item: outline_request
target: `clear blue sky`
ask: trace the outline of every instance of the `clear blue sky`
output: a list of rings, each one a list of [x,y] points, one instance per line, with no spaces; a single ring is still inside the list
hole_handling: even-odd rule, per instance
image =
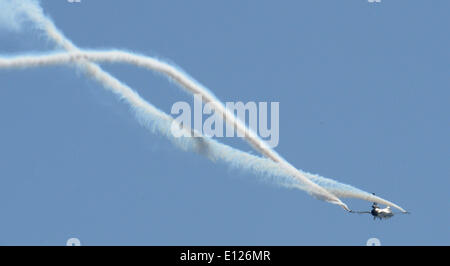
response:
[[[198,155],[180,151],[164,138],[152,134],[140,127],[126,106],[99,85],[68,67],[0,71],[0,244],[64,245],[68,238],[77,237],[86,245],[364,245],[369,237],[378,237],[383,245],[450,245],[449,180],[450,48],[448,1],[413,1],[383,0],[378,5],[363,1],[105,1],[82,0],[77,5],[63,1],[45,1],[43,7],[62,31],[81,48],[120,48],[160,57],[174,62],[212,90],[222,101],[280,101],[280,142],[276,150],[296,167],[350,184],[392,200],[413,213],[384,221],[373,221],[371,217],[346,213],[339,207],[316,200],[301,191],[285,189],[260,181],[258,176],[230,169],[227,165],[210,161]],[[135,89],[147,100],[168,113],[176,100],[192,101],[191,97],[160,76],[131,66],[106,64],[106,69]],[[21,33],[0,32],[0,54],[53,50],[53,44],[31,29]],[[357,200],[344,200],[355,209],[370,208],[370,203]],[[250,152],[250,147],[242,141],[225,140],[236,147]]]

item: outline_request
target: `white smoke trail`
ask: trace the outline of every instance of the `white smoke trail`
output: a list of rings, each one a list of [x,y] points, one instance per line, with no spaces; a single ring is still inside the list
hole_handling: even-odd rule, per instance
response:
[[[29,63],[36,66],[48,64],[57,64],[67,62],[75,62],[89,74],[129,103],[135,111],[140,122],[148,126],[148,122],[152,122],[155,128],[173,140],[167,131],[171,122],[172,118],[143,100],[138,94],[94,64],[87,61],[122,61],[146,67],[163,73],[169,76],[179,83],[190,92],[203,94],[207,102],[212,104],[216,111],[225,116],[228,122],[232,124],[245,135],[247,141],[259,151],[278,164],[269,164],[263,159],[238,151],[209,139],[203,139],[205,145],[209,150],[209,157],[221,159],[244,168],[256,170],[274,176],[295,176],[299,182],[292,182],[292,186],[299,186],[313,195],[324,200],[337,204],[348,210],[347,206],[338,199],[334,194],[344,197],[350,196],[378,202],[396,207],[403,211],[399,206],[349,186],[341,184],[335,181],[301,172],[296,169],[270,148],[255,134],[246,127],[242,122],[238,120],[207,90],[174,67],[166,63],[154,59],[116,51],[83,53],[60,33],[51,21],[45,17],[41,9],[32,1],[25,9],[32,20],[63,48],[74,53],[70,55],[52,55],[49,61],[35,60],[31,57],[16,58],[19,60],[5,59],[0,60],[3,67],[25,66]],[[333,194],[315,183],[332,185]],[[185,143],[198,145],[198,141],[187,139]],[[230,154],[246,158],[244,160],[238,160]],[[242,165],[242,162],[249,162],[249,165]],[[181,141],[175,139],[176,143]],[[344,185],[347,191],[343,190]],[[210,149],[214,147],[220,149]],[[223,153],[224,149],[228,152]]]
[[[23,25],[27,20],[26,9],[22,2],[18,1],[6,0],[2,0],[0,3],[0,29],[4,30],[13,31],[20,31]],[[27,7],[30,5],[30,2],[26,0],[24,3]]]
[[[20,68],[64,64],[86,60],[98,62],[124,62],[146,67],[151,69],[149,62],[153,63],[155,59],[149,58],[144,59],[140,56],[120,51],[85,51],[87,52],[79,51],[70,53],[57,53],[40,56],[24,56],[5,58],[0,58],[0,68]],[[268,163],[269,160],[261,158],[239,151],[210,139],[203,139],[202,144],[196,143],[190,143],[189,138],[182,139],[183,146],[192,145],[197,146],[193,150],[203,149],[203,153],[207,150],[206,154],[211,158],[223,160],[240,168],[250,168],[258,172],[275,177],[284,177],[282,183],[287,186],[294,187],[299,186],[303,189],[309,190],[303,185],[286,177],[292,176],[292,172],[286,169],[280,170],[278,164]],[[337,197],[345,197],[358,198],[392,206],[404,211],[402,208],[395,204],[373,195],[355,188],[351,186],[340,183],[333,180],[302,172],[303,175],[314,183],[323,187]],[[168,123],[173,120],[169,115],[158,115],[166,121],[166,125],[157,128],[170,138],[173,138],[168,128],[170,126]],[[147,111],[142,113],[140,120],[150,115]],[[253,164],[247,167],[242,165],[242,162],[252,162]],[[198,146],[204,145],[202,149]],[[314,196],[321,198],[321,195]],[[151,114],[156,113],[153,110]],[[197,137],[200,134],[196,133]],[[316,193],[312,192],[313,196]]]
[[[335,196],[311,181],[295,168],[286,162],[272,150],[266,146],[264,142],[255,134],[247,129],[243,124],[236,120],[234,116],[228,112],[227,114],[231,120],[232,124],[235,124],[237,130],[244,133],[247,139],[254,147],[273,160],[280,163],[282,167],[289,169],[300,181],[310,186],[314,196],[341,206],[345,209],[349,210],[347,206]],[[30,1],[28,5],[26,0],[22,6],[24,11],[36,25],[47,33],[49,37],[55,41],[59,45],[68,51],[79,51],[77,47],[68,40],[56,27],[52,21],[45,16],[41,7],[34,1]],[[105,85],[111,87],[112,83],[117,83],[117,80],[103,71],[97,66],[84,60],[80,60],[79,63],[82,68]],[[117,86],[119,90],[114,92],[125,98],[130,99],[130,103],[138,106],[142,104],[142,99],[134,91],[130,90],[124,91],[124,86]],[[214,97],[210,97],[206,90],[204,90],[195,84],[183,84],[190,88],[199,89],[198,93],[204,92],[208,102],[212,102],[213,106],[220,111],[225,110],[218,105],[219,101],[215,101]],[[172,75],[175,80],[179,77],[183,82],[185,80],[183,75]],[[177,74],[182,74],[179,72],[174,72],[169,68],[170,73]]]

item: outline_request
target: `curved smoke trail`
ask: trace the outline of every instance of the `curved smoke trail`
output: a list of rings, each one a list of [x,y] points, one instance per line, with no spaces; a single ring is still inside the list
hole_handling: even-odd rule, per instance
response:
[[[102,52],[82,52],[66,38],[44,14],[36,2],[32,1],[22,5],[24,12],[40,29],[45,31],[47,35],[71,54],[55,54],[39,58],[30,56],[12,59],[1,59],[0,63],[1,67],[21,67],[74,62],[106,87],[110,89],[121,98],[128,102],[135,112],[138,119],[144,126],[156,129],[183,147],[201,152],[211,158],[224,160],[232,165],[262,173],[266,175],[285,178],[282,184],[294,187],[299,187],[316,197],[341,206],[348,211],[350,209],[336,197],[353,197],[373,201],[392,206],[404,211],[402,208],[390,202],[350,186],[339,183],[333,180],[301,172],[286,161],[273,150],[268,147],[261,139],[225,108],[221,102],[209,91],[178,69],[171,65],[155,59],[118,51]],[[198,139],[194,138],[174,138],[168,131],[173,119],[169,116],[144,100],[134,91],[104,71],[98,66],[89,61],[107,61],[114,62],[118,61],[127,62],[166,74],[190,92],[201,94],[213,107],[215,111],[223,115],[228,123],[232,124],[239,131],[243,133],[247,141],[257,150],[274,161],[270,163],[265,159],[242,152],[207,138]],[[291,177],[295,177],[295,182]]]
[[[34,67],[65,64],[82,61],[109,62],[124,62],[148,68],[154,70],[158,64],[166,65],[167,64],[155,59],[120,51],[79,51],[68,53],[56,53],[39,56],[23,56],[4,58],[0,58],[0,68],[17,68]],[[238,166],[236,160],[255,163],[249,167],[258,172],[264,173],[267,175],[277,177],[284,177],[280,182],[289,187],[298,187],[304,190],[309,190],[305,184],[294,182],[285,177],[292,176],[292,172],[283,167],[284,170],[277,169],[278,164],[268,164],[267,167],[262,166],[269,161],[243,152],[239,153],[234,149],[210,139],[204,139],[204,144],[209,143],[203,147],[210,147],[208,156],[215,159],[220,159],[232,164],[241,168],[246,168],[239,164]],[[301,172],[301,174],[316,184],[324,188],[337,197],[342,197],[357,198],[389,205],[404,211],[401,207],[393,203],[351,186],[326,178],[317,175]],[[167,124],[162,131],[170,138],[174,138],[169,131],[170,124]],[[169,116],[164,113],[165,121],[175,121]],[[308,191],[315,196],[321,198],[320,194],[318,195],[314,192]],[[184,145],[189,142],[186,137],[183,141]],[[224,154],[228,155],[235,154],[228,159]],[[213,151],[223,151],[227,149],[227,152],[215,152]],[[201,134],[197,132],[194,134],[198,136]],[[146,116],[142,115],[140,119]]]
[[[349,210],[347,206],[337,197],[307,178],[299,171],[285,161],[272,150],[265,147],[265,143],[256,135],[252,132],[247,133],[246,127],[240,123],[237,123],[232,120],[236,125],[238,130],[246,134],[250,134],[251,137],[247,139],[253,146],[267,155],[275,161],[279,161],[281,167],[288,169],[297,179],[308,187],[311,194],[326,201],[342,206],[344,209]],[[46,17],[41,7],[39,6],[37,1],[23,1],[21,8],[24,12],[37,27],[42,30],[54,41],[68,51],[80,51],[77,47],[61,33],[50,19]],[[119,82],[96,65],[84,60],[78,60],[78,65],[88,73],[103,84],[112,88],[117,88],[112,91],[123,98],[128,99],[130,104],[136,106],[142,106],[143,99],[138,96],[132,89],[126,90],[124,86],[118,86],[121,84],[112,84]],[[199,88],[194,82],[190,87],[195,88]],[[148,108],[157,109],[149,105]],[[211,102],[211,97],[207,99]]]

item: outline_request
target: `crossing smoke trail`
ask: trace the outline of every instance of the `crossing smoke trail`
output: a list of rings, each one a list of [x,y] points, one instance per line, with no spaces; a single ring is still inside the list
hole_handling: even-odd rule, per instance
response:
[[[138,107],[142,108],[146,107],[150,111],[158,113],[162,113],[154,107],[148,104],[133,91],[129,88],[121,85],[118,80],[103,71],[96,65],[84,60],[79,60],[77,65],[91,75],[97,80],[101,82],[106,87],[113,88],[113,92],[117,94],[122,98],[127,100],[134,110]],[[21,4],[21,9],[39,29],[43,30],[48,36],[67,51],[79,51],[77,47],[68,40],[56,27],[51,20],[44,15],[42,8],[38,5],[37,1],[23,1]],[[292,167],[288,169],[308,188],[310,193],[316,197],[332,203],[338,204],[347,210],[349,210],[347,206],[335,196],[310,180],[303,175],[295,168]],[[142,113],[139,117],[142,121]]]
[[[214,159],[220,159],[240,168],[249,169],[270,176],[283,177],[283,181],[279,180],[283,185],[301,188],[316,197],[341,206],[345,209],[349,210],[345,204],[336,197],[353,197],[373,201],[392,206],[404,211],[402,208],[390,202],[350,186],[342,184],[332,180],[302,172],[296,169],[270,148],[254,133],[225,108],[221,102],[209,91],[179,70],[171,65],[155,59],[118,51],[102,52],[82,52],[59,32],[51,20],[44,16],[42,9],[34,2],[24,1],[30,3],[23,6],[26,13],[39,29],[44,30],[47,35],[71,54],[57,54],[45,56],[40,58],[31,56],[12,59],[0,59],[0,67],[15,67],[38,66],[74,62],[87,73],[111,90],[121,98],[130,104],[140,122],[145,126],[155,129],[186,149],[192,149],[203,153]],[[108,61],[113,62],[120,61],[133,64],[166,74],[191,93],[200,93],[214,107],[215,111],[224,116],[227,122],[232,124],[239,131],[243,133],[250,144],[264,155],[271,159],[275,163],[267,163],[267,159],[257,157],[237,150],[207,138],[187,138],[179,139],[172,137],[169,131],[173,119],[144,100],[134,91],[104,71],[98,66],[89,61]],[[295,182],[290,178],[285,177],[295,177]]]
[[[4,58],[0,58],[0,68],[20,68],[46,66],[71,63],[86,60],[98,62],[123,62],[145,67],[149,69],[155,70],[155,65],[163,65],[168,64],[155,59],[120,51],[78,51],[69,53],[55,53],[47,55],[37,56],[23,56]],[[285,177],[293,175],[290,171],[277,169],[278,164],[269,163],[266,169],[263,165],[265,162],[258,160],[261,159],[267,163],[268,160],[244,153],[239,153],[232,148],[210,139],[203,139],[209,143],[205,147],[218,147],[210,150],[228,150],[222,154],[227,154],[234,153],[235,159],[240,158],[246,158],[242,161],[248,162],[251,161],[259,165],[251,168],[256,171],[274,177],[284,177],[282,181],[278,181],[289,187],[298,187],[305,190],[305,186],[300,183],[294,182]],[[400,207],[393,203],[348,185],[343,184],[330,179],[303,172],[302,173],[305,177],[324,188],[335,196],[343,198],[347,197],[352,198],[357,198],[380,203],[395,207],[402,211],[406,211]],[[167,128],[170,125],[166,124],[164,131],[166,136],[173,138]],[[220,158],[230,164],[235,164],[232,158]],[[165,121],[173,121],[170,116],[166,115]],[[211,156],[215,158],[220,157],[220,153]],[[245,168],[241,164],[238,168]],[[187,138],[183,140],[186,144]],[[195,133],[198,137],[200,133]]]

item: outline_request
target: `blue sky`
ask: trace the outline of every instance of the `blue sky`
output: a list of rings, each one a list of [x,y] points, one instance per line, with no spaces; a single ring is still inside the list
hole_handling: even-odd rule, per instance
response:
[[[0,71],[0,245],[64,245],[67,239],[77,236],[84,245],[363,245],[370,237],[378,237],[383,245],[450,245],[449,176],[450,51],[448,1],[383,1],[376,4],[365,1],[138,1],[83,1],[77,3],[46,1],[43,6],[59,28],[79,47],[96,49],[119,48],[159,57],[174,62],[210,89],[223,101],[280,102],[280,142],[276,150],[296,167],[350,184],[393,201],[413,213],[384,221],[373,221],[371,217],[346,213],[339,207],[316,200],[302,191],[285,189],[262,181],[256,175],[231,169],[225,164],[212,162],[198,155],[181,151],[164,138],[148,132],[138,124],[126,106],[96,83],[69,67]],[[192,98],[162,77],[131,66],[106,64],[104,68],[135,89],[147,100],[168,113],[176,101],[192,102]],[[41,35],[29,29],[19,33],[0,31],[0,53],[6,55],[53,50],[54,46]],[[225,143],[246,151],[252,148],[241,140],[225,139]],[[370,202],[343,200],[356,209],[369,208]]]

